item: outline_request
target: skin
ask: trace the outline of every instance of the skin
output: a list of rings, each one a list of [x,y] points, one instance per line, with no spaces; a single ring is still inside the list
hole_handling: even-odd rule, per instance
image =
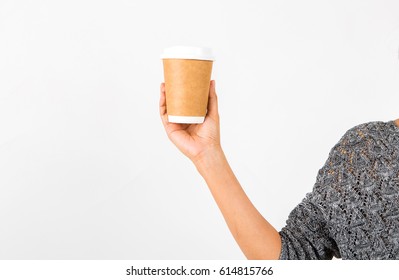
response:
[[[168,137],[179,150],[192,161],[200,174],[204,179],[227,224],[230,231],[245,256],[249,259],[278,259],[281,251],[281,240],[278,231],[261,215],[248,198],[232,170],[223,151],[220,141],[220,126],[218,108],[218,101],[215,89],[215,81],[210,81],[210,88],[207,115],[203,124],[183,124],[169,123],[167,117],[167,113],[164,83],[161,83],[159,109],[162,122]]]

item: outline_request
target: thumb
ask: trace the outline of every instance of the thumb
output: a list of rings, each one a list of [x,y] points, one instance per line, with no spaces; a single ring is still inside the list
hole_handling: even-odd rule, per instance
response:
[[[208,106],[207,110],[208,110],[207,114],[209,117],[217,119],[219,117],[218,114],[218,99],[216,93],[215,86],[215,82],[213,79],[210,83],[209,96],[208,102]]]

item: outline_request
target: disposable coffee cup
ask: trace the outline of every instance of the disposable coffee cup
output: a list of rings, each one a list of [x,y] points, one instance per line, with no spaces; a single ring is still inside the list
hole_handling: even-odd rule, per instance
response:
[[[207,48],[186,46],[176,46],[165,49],[161,57],[163,62],[166,97],[166,102],[168,121],[174,123],[185,123],[189,124],[198,123],[203,123],[207,112],[208,99],[212,68],[214,59],[211,49]]]

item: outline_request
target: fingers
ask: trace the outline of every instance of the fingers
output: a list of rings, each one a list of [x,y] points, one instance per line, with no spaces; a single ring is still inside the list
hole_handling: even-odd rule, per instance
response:
[[[160,116],[161,118],[163,123],[166,124],[167,122],[167,117],[166,100],[165,87],[165,83],[161,83],[160,89],[160,93],[159,110]]]
[[[210,87],[208,105],[208,111],[207,115],[216,119],[217,117],[218,119],[218,103],[215,86],[215,82],[213,79],[210,83]]]

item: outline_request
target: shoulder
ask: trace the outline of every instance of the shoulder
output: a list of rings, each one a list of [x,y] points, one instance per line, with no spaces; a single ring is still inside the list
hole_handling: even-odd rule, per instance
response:
[[[374,121],[372,122],[363,123],[353,127],[346,131],[335,146],[330,150],[330,157],[338,155],[346,159],[348,154],[352,157],[357,154],[369,155],[371,156],[379,154],[384,150],[397,147],[399,143],[399,128],[395,125],[393,121],[384,122],[380,121]]]
[[[356,179],[360,170],[370,170],[375,167],[376,159],[383,157],[390,158],[399,145],[394,143],[399,140],[399,129],[391,122],[374,121],[360,124],[353,127],[346,131],[334,147],[330,150],[328,158],[323,167],[319,170],[314,190],[323,190],[323,186],[332,184],[336,186],[339,184],[345,185],[355,177]]]
[[[395,127],[392,121],[386,122],[378,121],[369,122],[360,124],[353,127],[346,131],[346,132],[341,138],[338,144],[344,146],[355,146],[368,143],[367,140],[377,140],[381,138],[384,138],[389,135]]]

